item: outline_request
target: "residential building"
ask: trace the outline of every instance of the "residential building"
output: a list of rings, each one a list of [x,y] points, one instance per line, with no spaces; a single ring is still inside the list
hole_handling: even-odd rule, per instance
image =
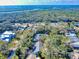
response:
[[[9,42],[10,41],[14,38],[15,38],[15,33],[14,33],[11,31],[6,31],[0,35],[0,40]]]

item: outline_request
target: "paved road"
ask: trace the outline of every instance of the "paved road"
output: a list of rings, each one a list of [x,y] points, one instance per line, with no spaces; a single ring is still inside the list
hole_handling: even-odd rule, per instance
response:
[[[28,55],[33,54],[37,54],[40,50],[41,46],[42,48],[42,43],[38,40],[40,40],[40,34],[36,34],[33,39],[34,42],[35,40],[34,46],[33,44],[32,49],[26,49],[27,52],[25,53]]]

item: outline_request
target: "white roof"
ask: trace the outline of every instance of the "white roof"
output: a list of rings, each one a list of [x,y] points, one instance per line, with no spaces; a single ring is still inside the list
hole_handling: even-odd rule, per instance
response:
[[[76,34],[74,33],[66,33],[66,36],[76,36]]]
[[[16,34],[11,31],[6,31],[2,34]]]
[[[38,59],[40,59],[40,57],[35,58]]]
[[[79,42],[74,42],[76,43],[72,43],[72,45],[79,45]]]
[[[2,38],[9,37],[9,35],[1,35],[0,37]]]
[[[9,41],[9,39],[4,40],[7,41]]]

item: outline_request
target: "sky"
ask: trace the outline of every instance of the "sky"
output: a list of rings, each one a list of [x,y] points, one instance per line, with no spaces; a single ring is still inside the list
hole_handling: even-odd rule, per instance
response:
[[[72,5],[79,5],[79,0],[0,0],[0,5],[69,5],[67,4]]]

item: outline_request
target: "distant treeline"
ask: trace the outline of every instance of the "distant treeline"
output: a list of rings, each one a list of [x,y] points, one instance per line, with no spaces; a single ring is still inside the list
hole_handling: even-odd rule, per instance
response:
[[[53,22],[66,21],[74,21],[72,20],[77,21],[79,21],[78,18],[79,20],[79,14],[78,10],[69,10],[71,9],[67,10],[57,10],[53,9],[55,10],[38,10],[24,11],[10,12],[1,12],[0,15],[0,31],[8,30],[12,30],[16,28],[12,27],[13,24],[16,23],[32,23],[43,22],[50,23],[48,22]]]

